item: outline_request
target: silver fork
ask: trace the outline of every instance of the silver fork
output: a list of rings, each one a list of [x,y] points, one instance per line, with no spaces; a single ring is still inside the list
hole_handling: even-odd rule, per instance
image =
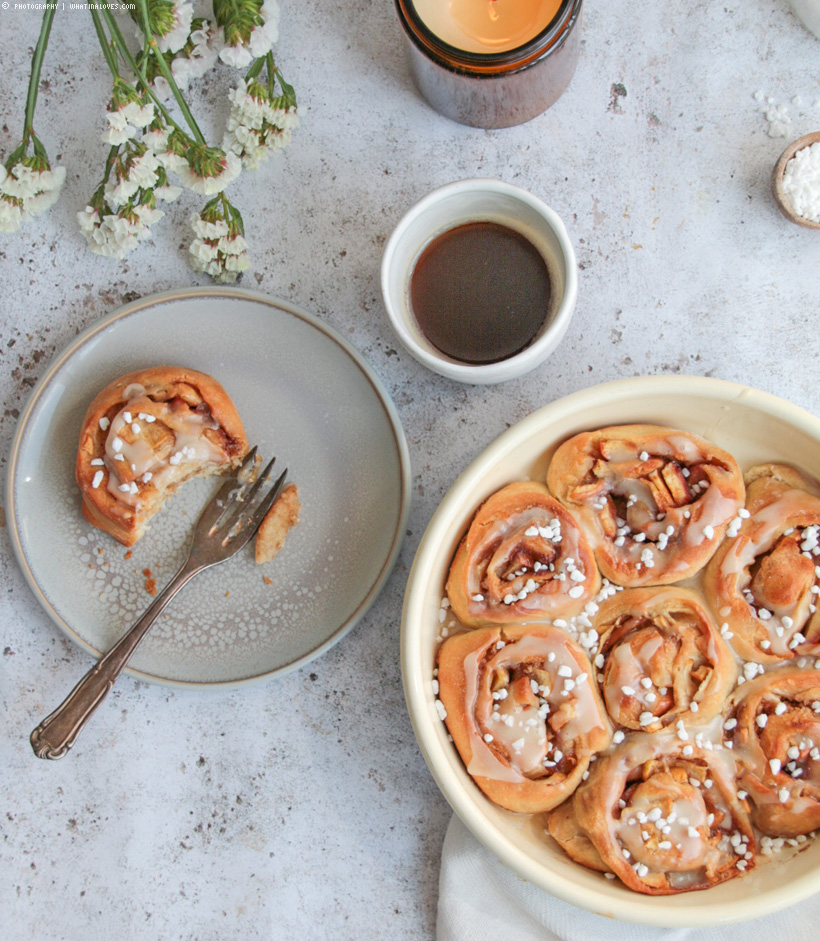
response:
[[[191,578],[207,568],[229,559],[242,548],[255,533],[282,488],[286,478],[286,469],[263,497],[261,488],[270,478],[275,457],[258,476],[253,474],[256,450],[255,446],[249,453],[238,470],[229,478],[202,512],[195,526],[186,560],[176,574],[132,627],[83,677],[60,706],[39,724],[29,737],[37,758],[56,759],[63,757],[73,745],[79,732],[110,690],[135,650],[156,619],[173,597]]]

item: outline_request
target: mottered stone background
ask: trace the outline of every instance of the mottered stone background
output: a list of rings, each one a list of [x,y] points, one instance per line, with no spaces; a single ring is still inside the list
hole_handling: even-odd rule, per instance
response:
[[[91,664],[88,656],[66,639],[39,608],[17,568],[0,508],[2,675],[0,910],[5,938],[281,938],[432,939],[441,842],[450,814],[419,753],[405,708],[399,672],[399,624],[404,585],[416,546],[433,511],[460,471],[504,429],[541,405],[598,382],[650,373],[714,376],[754,385],[818,413],[820,234],[788,224],[773,205],[768,182],[775,161],[790,139],[820,128],[820,43],[794,19],[786,0],[737,0],[719,4],[612,0],[587,2],[579,68],[568,91],[551,110],[524,126],[495,132],[460,127],[430,110],[411,86],[391,0],[341,4],[327,0],[283,1],[277,60],[299,96],[302,125],[285,154],[232,184],[229,195],[243,213],[253,262],[241,285],[289,301],[322,318],[360,350],[393,395],[411,452],[413,501],[405,544],[393,576],[367,616],[335,649],[294,673],[238,692],[178,692],[124,677],[66,760],[40,763],[32,756],[27,735]],[[497,177],[534,191],[562,216],[576,246],[580,279],[578,309],[558,353],[532,374],[499,387],[466,387],[428,373],[401,349],[382,312],[378,275],[383,243],[407,207],[435,186],[472,175]],[[36,127],[52,158],[69,172],[59,204],[16,234],[0,236],[0,455],[4,476],[18,415],[49,362],[79,331],[130,300],[159,291],[205,283],[187,264],[188,218],[201,199],[186,192],[155,228],[155,237],[122,263],[90,254],[74,222],[102,173],[108,78],[87,11],[59,9],[43,73]],[[4,80],[0,108],[0,152],[7,155],[19,140],[30,56],[42,14],[13,4],[0,11]],[[192,98],[213,140],[221,138],[232,74],[225,68]],[[788,137],[772,139],[756,91],[788,117]]]

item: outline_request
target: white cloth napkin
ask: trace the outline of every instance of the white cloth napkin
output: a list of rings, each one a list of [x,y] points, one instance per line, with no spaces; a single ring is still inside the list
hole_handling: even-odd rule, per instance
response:
[[[474,838],[455,814],[448,827],[442,853],[436,941],[498,941],[507,937],[519,941],[747,941],[751,938],[787,939],[791,941],[816,941],[820,936],[820,892],[796,906],[753,921],[710,928],[652,928],[603,918],[557,899],[526,882],[500,862]]]

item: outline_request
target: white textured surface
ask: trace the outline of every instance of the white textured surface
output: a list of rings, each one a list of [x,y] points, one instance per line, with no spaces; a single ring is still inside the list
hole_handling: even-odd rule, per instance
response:
[[[718,4],[589,1],[579,69],[568,91],[551,110],[526,126],[492,133],[460,127],[435,114],[417,97],[407,74],[391,2],[284,1],[278,51],[283,71],[299,92],[302,125],[282,159],[236,182],[229,193],[244,213],[254,263],[245,284],[302,306],[338,329],[362,352],[393,394],[407,434],[414,471],[414,501],[401,562],[369,615],[337,648],[311,666],[268,685],[221,695],[180,693],[123,679],[66,760],[50,765],[32,757],[27,734],[90,665],[89,657],[64,638],[34,603],[2,535],[3,795],[0,901],[5,936],[16,938],[282,938],[429,939],[433,936],[440,848],[449,813],[419,754],[406,713],[398,670],[398,632],[404,581],[419,538],[436,505],[465,464],[511,423],[556,397],[606,379],[653,373],[711,375],[752,384],[818,412],[820,403],[816,366],[820,345],[816,321],[820,236],[785,222],[769,195],[770,170],[788,141],[820,127],[819,42],[796,20],[785,0],[751,0]],[[402,351],[386,323],[379,295],[379,254],[393,226],[412,203],[438,184],[476,175],[496,176],[534,191],[561,215],[577,248],[580,282],[578,307],[564,342],[551,360],[528,376],[497,387],[466,387],[433,375]],[[64,196],[52,212],[0,243],[2,289],[0,454],[5,461],[19,411],[47,363],[78,331],[132,297],[200,282],[187,266],[187,215],[199,202],[190,195],[173,206],[151,243],[122,264],[89,255],[72,219],[97,182],[106,150],[99,137],[107,91],[87,12],[58,11],[36,123],[50,153],[69,168]],[[0,108],[0,150],[8,154],[20,132],[29,51],[39,29],[39,13],[0,10],[5,83]],[[758,90],[786,107],[791,121],[788,139],[772,139],[753,93]],[[205,93],[224,110],[220,88]]]

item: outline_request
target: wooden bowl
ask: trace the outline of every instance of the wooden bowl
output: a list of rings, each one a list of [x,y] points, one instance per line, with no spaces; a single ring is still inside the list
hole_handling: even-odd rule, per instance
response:
[[[794,211],[787,195],[783,189],[783,179],[786,165],[797,152],[815,143],[820,142],[820,130],[806,135],[798,139],[788,146],[779,159],[774,169],[772,177],[772,190],[777,206],[787,219],[803,227],[820,230],[820,222],[813,222],[801,216]]]

